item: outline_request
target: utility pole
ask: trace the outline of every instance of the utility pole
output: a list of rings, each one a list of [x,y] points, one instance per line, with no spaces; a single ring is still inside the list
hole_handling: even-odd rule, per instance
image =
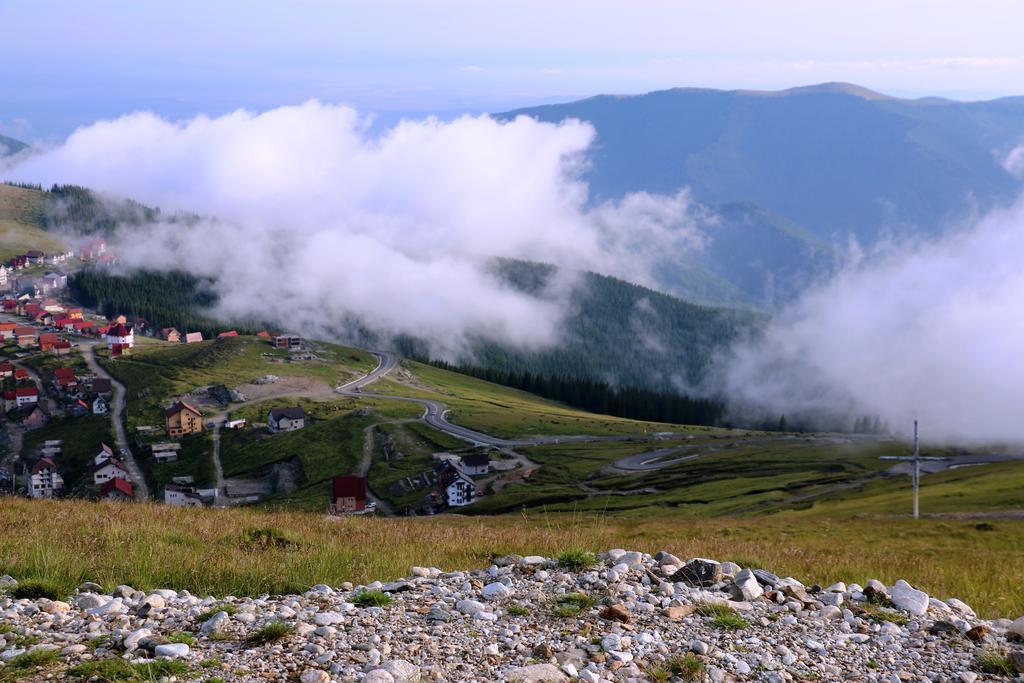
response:
[[[914,441],[913,464],[912,474],[913,496],[913,519],[919,519],[919,495],[920,473],[920,457],[919,442],[918,421],[914,420]]]

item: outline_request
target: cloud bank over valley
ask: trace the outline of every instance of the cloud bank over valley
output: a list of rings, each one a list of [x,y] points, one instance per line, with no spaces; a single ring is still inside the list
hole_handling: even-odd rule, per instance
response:
[[[20,181],[75,184],[169,209],[191,210],[217,219],[188,225],[154,225],[121,233],[117,250],[128,267],[176,268],[217,278],[221,314],[277,320],[303,333],[338,332],[343,320],[354,317],[383,334],[410,334],[430,340],[439,354],[459,349],[469,334],[526,348],[556,344],[572,281],[560,281],[538,298],[511,289],[491,275],[485,263],[493,257],[519,258],[599,271],[650,285],[651,262],[679,249],[700,248],[699,214],[685,191],[673,196],[630,195],[617,202],[589,206],[587,186],[579,179],[595,136],[592,126],[572,119],[556,125],[521,117],[504,124],[486,116],[465,117],[446,123],[431,119],[402,122],[379,136],[369,131],[370,121],[352,108],[311,102],[298,106],[171,122],[143,112],[81,128],[62,144],[24,161],[6,175]]]

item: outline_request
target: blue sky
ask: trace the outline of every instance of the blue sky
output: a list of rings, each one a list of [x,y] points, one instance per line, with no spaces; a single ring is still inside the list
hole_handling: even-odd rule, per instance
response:
[[[345,2],[328,0],[176,2],[4,0],[0,5],[0,64],[0,132],[30,139],[56,138],[87,122],[145,108],[172,117],[222,113],[239,107],[263,109],[313,98],[352,104],[386,122],[403,115],[490,111],[604,93],[636,93],[677,86],[775,89],[832,80],[851,81],[896,95],[983,98],[1024,93],[1024,44],[1018,33],[1024,22],[1024,3],[1008,0],[944,1],[724,0],[716,3],[593,0],[492,2],[458,0]]]

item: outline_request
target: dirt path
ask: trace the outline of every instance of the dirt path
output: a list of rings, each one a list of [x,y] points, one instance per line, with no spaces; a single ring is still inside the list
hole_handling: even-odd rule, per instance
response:
[[[95,343],[80,342],[78,346],[90,370],[96,375],[110,380],[113,390],[113,394],[109,413],[114,430],[117,444],[120,450],[120,457],[133,481],[134,492],[137,499],[146,500],[151,497],[147,482],[131,451],[124,423],[124,414],[126,402],[126,387],[109,374],[95,359],[94,348]]]

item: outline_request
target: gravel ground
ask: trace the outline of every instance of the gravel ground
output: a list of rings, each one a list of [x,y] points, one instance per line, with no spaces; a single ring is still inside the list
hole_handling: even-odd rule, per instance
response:
[[[445,572],[435,568],[413,567],[409,579],[366,586],[315,586],[302,595],[249,598],[202,598],[168,589],[144,593],[123,585],[107,595],[96,584],[85,584],[66,600],[16,598],[15,580],[0,578],[8,596],[0,599],[0,680],[119,680],[110,671],[75,667],[121,666],[139,679],[398,683],[418,681],[843,681],[953,681],[1024,680],[1024,619],[984,621],[960,600],[932,598],[902,581],[887,587],[876,581],[859,585],[805,586],[795,579],[703,559],[683,561],[663,551],[655,556],[615,549],[599,556],[574,558],[584,566],[573,572],[549,558],[508,556],[481,570]],[[28,656],[52,649],[42,668],[34,668]]]

